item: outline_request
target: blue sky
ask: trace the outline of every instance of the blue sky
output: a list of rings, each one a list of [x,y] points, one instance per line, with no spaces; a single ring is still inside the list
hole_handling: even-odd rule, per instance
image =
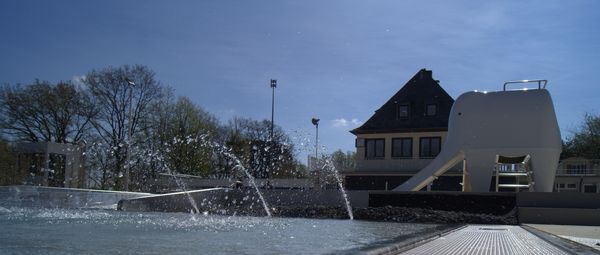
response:
[[[310,144],[315,133],[309,119],[314,116],[321,118],[320,141],[330,152],[336,149],[353,150],[354,138],[348,131],[363,122],[421,68],[432,69],[434,76],[453,98],[469,90],[500,90],[504,81],[522,79],[548,79],[563,137],[569,135],[581,122],[585,113],[600,113],[598,75],[600,67],[599,1],[298,1],[110,1],[25,1],[0,1],[0,83],[28,83],[37,78],[50,81],[67,80],[83,75],[93,69],[126,64],[144,64],[154,70],[162,83],[173,87],[177,95],[186,96],[225,122],[233,116],[261,119],[270,118],[270,97],[269,78],[277,79],[275,123],[280,125],[299,142]]]

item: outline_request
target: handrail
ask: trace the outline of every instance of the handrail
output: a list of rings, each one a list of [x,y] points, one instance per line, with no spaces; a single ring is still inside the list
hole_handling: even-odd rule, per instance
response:
[[[537,82],[538,84],[538,89],[545,89],[547,84],[547,80],[518,80],[516,81],[509,81],[504,83],[503,90],[506,91],[506,86],[509,84],[522,83],[526,83]],[[543,88],[542,85],[542,81],[543,83]]]
[[[577,176],[582,176],[600,175],[600,171],[599,169],[595,169],[589,168],[591,169],[557,169],[556,174],[557,175]]]

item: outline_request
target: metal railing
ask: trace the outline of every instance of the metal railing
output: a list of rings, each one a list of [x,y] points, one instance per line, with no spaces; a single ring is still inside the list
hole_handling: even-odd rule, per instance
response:
[[[600,176],[600,169],[558,169],[556,173],[556,175],[561,175],[582,176]]]
[[[511,81],[505,82],[503,86],[503,90],[506,91],[506,87],[508,84],[527,83],[538,83],[538,89],[545,89],[547,84],[547,80],[519,80],[515,81]],[[542,85],[543,82],[543,87]]]
[[[557,170],[556,175],[569,176],[600,176],[600,159],[565,159],[559,163]]]

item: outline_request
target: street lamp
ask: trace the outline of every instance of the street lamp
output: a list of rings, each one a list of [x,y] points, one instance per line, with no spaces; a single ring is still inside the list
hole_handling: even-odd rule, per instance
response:
[[[130,171],[131,166],[130,163],[131,146],[132,120],[132,91],[134,86],[135,88],[135,83],[128,78],[126,78],[127,86],[128,84],[129,93],[128,97],[129,97],[128,101],[129,105],[128,116],[128,129],[127,146],[126,161],[127,167],[125,173],[125,181],[124,185],[125,191],[129,191]]]
[[[315,160],[318,160],[318,126],[320,119],[314,118],[312,118],[312,124],[315,125],[316,129],[315,149]]]
[[[318,128],[319,120],[321,119],[316,118],[312,118],[312,124],[315,125],[316,129],[315,149],[315,153],[314,168],[313,170],[316,176],[314,177],[316,177],[315,182],[316,180],[316,185],[320,187],[320,182],[321,176],[320,178],[320,173],[318,170]]]
[[[272,110],[271,127],[271,131],[270,136],[271,140],[273,140],[274,126],[274,91],[277,85],[277,80],[275,79],[271,79],[270,82],[270,86],[272,89]]]

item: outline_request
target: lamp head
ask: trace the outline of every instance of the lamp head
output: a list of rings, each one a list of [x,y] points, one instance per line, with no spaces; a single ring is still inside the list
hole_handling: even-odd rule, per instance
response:
[[[316,126],[318,126],[318,124],[320,120],[321,119],[316,118],[312,118],[312,124]]]

